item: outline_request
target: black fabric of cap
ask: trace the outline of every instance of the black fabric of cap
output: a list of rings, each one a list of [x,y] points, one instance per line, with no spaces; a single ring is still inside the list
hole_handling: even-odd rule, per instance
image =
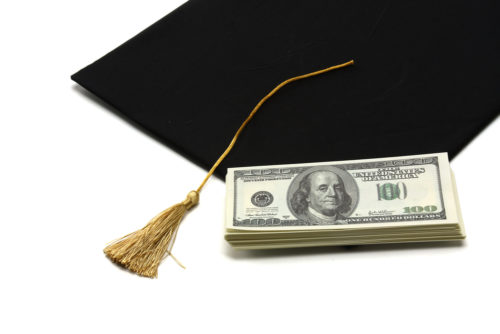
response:
[[[429,1],[251,0],[191,0],[100,59],[73,75],[72,79],[107,103],[120,114],[201,166],[209,168],[224,150],[238,128],[258,101],[283,80],[354,59],[355,65],[290,84],[281,90],[264,105],[243,132],[234,149],[215,173],[221,178],[228,167],[328,161],[395,156],[423,153],[449,152],[451,159],[500,112],[500,4],[496,1]]]

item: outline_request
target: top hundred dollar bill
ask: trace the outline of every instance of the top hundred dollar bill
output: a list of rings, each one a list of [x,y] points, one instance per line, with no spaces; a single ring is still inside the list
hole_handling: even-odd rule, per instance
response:
[[[446,153],[432,154],[361,160],[252,167],[229,168],[226,178],[227,191],[226,206],[226,229],[258,230],[313,229],[362,228],[362,223],[369,227],[397,226],[455,224],[459,223],[454,183]]]

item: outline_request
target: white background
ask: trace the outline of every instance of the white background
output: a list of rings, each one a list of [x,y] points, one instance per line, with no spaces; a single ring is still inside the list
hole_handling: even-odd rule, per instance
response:
[[[362,333],[499,332],[500,275],[499,271],[500,199],[499,165],[500,123],[498,119],[476,138],[453,162],[468,237],[465,243],[451,243],[286,250],[258,253],[235,252],[223,241],[224,183],[213,177],[202,192],[200,205],[188,215],[181,227],[173,253],[188,267],[184,271],[169,258],[160,266],[159,279],[153,280],[132,275],[109,262],[101,252],[107,242],[141,227],[157,212],[183,199],[188,191],[197,186],[205,175],[204,171],[134,128],[91,99],[70,80],[70,75],[108,52],[165,15],[184,1],[11,1],[0,6],[0,143],[1,147],[0,192],[0,333],[192,333],[207,332],[228,333],[305,332]]]

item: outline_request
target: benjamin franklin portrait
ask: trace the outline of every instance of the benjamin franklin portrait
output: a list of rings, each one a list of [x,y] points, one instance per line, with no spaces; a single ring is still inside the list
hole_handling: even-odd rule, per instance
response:
[[[346,189],[345,182],[343,178],[347,178],[345,171],[338,171],[332,167],[327,166],[326,168],[312,168],[303,172],[299,179],[298,185],[289,196],[289,204],[290,208],[298,218],[308,225],[328,225],[347,224],[346,215],[350,214],[354,208],[353,198]],[[357,200],[357,188],[353,179],[348,175],[350,187],[356,189],[351,189],[351,193],[355,192],[355,196]]]

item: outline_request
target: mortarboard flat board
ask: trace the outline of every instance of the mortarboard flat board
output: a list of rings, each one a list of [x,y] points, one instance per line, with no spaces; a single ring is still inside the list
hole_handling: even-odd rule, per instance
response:
[[[238,128],[258,101],[279,83],[288,78],[354,59],[356,65],[288,85],[267,102],[245,129],[236,146],[215,173],[220,177],[225,175],[226,167],[345,160],[448,151],[451,159],[500,112],[500,7],[496,1],[389,1],[371,2],[361,1],[275,0],[269,1],[191,0],[108,54],[73,75],[72,79],[110,105],[119,113],[203,167],[209,168],[224,150]]]

